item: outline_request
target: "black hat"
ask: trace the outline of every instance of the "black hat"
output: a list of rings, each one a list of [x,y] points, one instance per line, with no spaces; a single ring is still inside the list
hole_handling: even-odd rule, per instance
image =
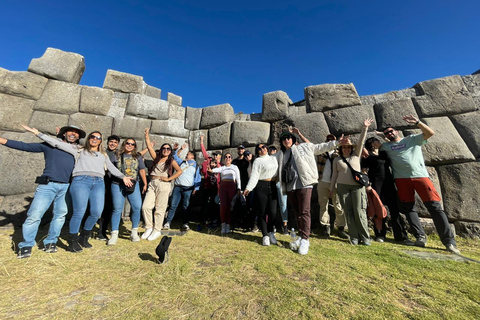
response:
[[[284,139],[289,137],[293,139],[292,140],[293,144],[295,144],[297,140],[297,136],[292,133],[288,131],[285,131],[281,133],[280,137],[280,141],[282,141]]]
[[[241,144],[236,148],[239,149],[245,149],[245,146]]]
[[[244,156],[247,156],[251,154],[252,153],[248,150],[247,150],[244,152]]]
[[[86,135],[85,131],[84,131],[78,127],[73,125],[70,125],[62,127],[57,135],[58,138],[63,138],[65,133],[68,131],[74,130],[78,131],[79,135],[79,139],[85,138],[86,136]]]

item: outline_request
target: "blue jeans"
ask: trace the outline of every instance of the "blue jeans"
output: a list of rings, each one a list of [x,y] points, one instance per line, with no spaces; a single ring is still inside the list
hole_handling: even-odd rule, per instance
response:
[[[183,197],[182,205],[183,211],[186,212],[190,202],[190,197],[194,189],[193,185],[189,187],[179,186],[175,186],[172,193],[171,203],[169,211],[168,210],[167,221],[169,223],[171,223],[175,215],[175,213],[179,204]],[[185,224],[186,220],[184,215],[184,222]]]
[[[83,175],[81,176],[75,176],[71,184],[70,193],[72,198],[73,210],[73,214],[69,224],[70,234],[77,234],[79,231],[81,223],[86,211],[88,203],[90,203],[90,213],[84,225],[85,230],[90,231],[96,223],[99,218],[100,217],[104,207],[105,193],[105,186],[103,178]]]
[[[50,182],[45,185],[38,185],[31,205],[27,213],[27,218],[22,227],[24,241],[19,244],[19,248],[32,247],[36,244],[35,240],[41,220],[44,214],[53,202],[54,203],[53,212],[53,217],[51,221],[47,237],[43,241],[44,245],[51,243],[56,243],[57,241],[64,223],[67,212],[67,206],[65,200],[65,196],[67,192],[69,185],[68,183],[63,184],[54,182]]]
[[[287,201],[287,194],[283,194],[282,191],[282,182],[278,181],[276,184],[278,196],[278,201],[280,209],[281,217],[282,215],[283,222],[288,222],[288,218]]]
[[[122,212],[124,207],[125,201],[127,197],[132,209],[132,228],[137,228],[139,223],[140,217],[140,211],[142,206],[142,202],[141,195],[139,187],[139,183],[137,181],[134,192],[130,193],[126,192],[126,187],[117,183],[111,183],[111,192],[113,205],[113,209],[111,221],[112,227],[112,231],[118,231]]]

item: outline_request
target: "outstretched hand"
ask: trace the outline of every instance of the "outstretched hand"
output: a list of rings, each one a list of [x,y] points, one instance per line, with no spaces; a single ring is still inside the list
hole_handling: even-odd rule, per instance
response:
[[[339,144],[342,145],[350,142],[349,138],[351,137],[349,135],[345,136],[342,134],[338,141],[339,141]]]
[[[374,119],[372,118],[368,118],[364,120],[364,126],[368,128],[374,121]]]
[[[28,126],[24,125],[21,125],[24,129],[36,135],[40,132],[35,128],[32,128]]]
[[[144,131],[145,136],[148,136],[149,135],[149,131],[150,129],[149,128],[145,128]]]
[[[125,177],[122,179],[124,183],[127,187],[129,187],[133,186],[133,184],[132,179],[128,177]]]
[[[416,117],[411,114],[406,116],[405,117],[404,115],[403,120],[410,124],[415,124],[419,121]]]

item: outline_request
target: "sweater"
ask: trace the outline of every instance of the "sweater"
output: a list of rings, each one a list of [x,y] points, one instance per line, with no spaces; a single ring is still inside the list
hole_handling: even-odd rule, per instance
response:
[[[211,171],[214,173],[220,173],[221,179],[226,179],[235,180],[235,181],[237,185],[237,189],[241,190],[241,184],[240,173],[238,167],[232,164],[230,166],[226,166],[226,165],[219,168],[216,168]]]
[[[278,167],[278,163],[275,157],[272,157],[268,155],[261,156],[255,159],[253,163],[252,170],[246,189],[250,191],[254,189],[258,182],[258,180],[272,179],[277,175]]]

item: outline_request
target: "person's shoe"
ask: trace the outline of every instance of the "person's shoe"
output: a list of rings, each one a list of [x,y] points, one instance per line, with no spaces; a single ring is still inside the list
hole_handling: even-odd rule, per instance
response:
[[[407,238],[403,240],[402,243],[407,246],[415,246],[415,242],[414,242],[408,238]]]
[[[68,240],[68,245],[69,243],[68,250],[71,252],[75,253],[80,252],[83,250],[80,244],[79,243],[79,238],[78,234],[70,234],[70,236]]]
[[[162,229],[167,230],[171,229],[170,228],[170,223],[168,222],[166,222],[163,227]]]
[[[321,225],[320,228],[319,236],[321,237],[328,238],[330,237],[331,230],[329,225]]]
[[[286,226],[285,224],[282,228],[282,234],[285,235],[289,235],[289,232],[287,224]]]
[[[100,231],[99,231],[96,236],[96,239],[99,240],[103,241],[107,241],[109,239]]]
[[[24,247],[19,249],[17,257],[18,259],[29,258],[31,255],[32,251],[32,247]]]
[[[385,238],[381,236],[379,236],[375,238],[375,241],[378,242],[383,243],[385,242]]]
[[[415,242],[415,246],[421,247],[425,247],[427,242],[427,239],[425,235],[421,235],[419,236],[418,236]]]
[[[225,231],[226,229],[226,223],[221,223],[221,235],[223,235],[227,232]]]
[[[349,236],[347,232],[345,232],[343,228],[341,230],[339,227],[337,234],[339,238],[345,239],[349,239]]]
[[[84,248],[92,248],[92,246],[88,241],[90,237],[91,233],[91,231],[89,230],[82,229],[78,238],[78,243]]]
[[[273,245],[277,245],[277,240],[275,236],[275,233],[274,232],[270,232],[269,235],[270,243]]]
[[[262,239],[262,245],[265,246],[270,246],[270,239],[268,235],[266,237],[265,235]]]
[[[300,243],[302,239],[299,237],[294,241],[290,242],[290,249],[294,251],[297,251],[300,245]]]
[[[308,253],[309,247],[310,244],[308,239],[304,239],[302,238],[299,245],[298,252],[301,255],[306,255]]]
[[[251,231],[254,232],[258,232],[259,230],[259,229],[256,223],[254,223],[254,225]]]
[[[230,224],[225,224],[225,233],[227,234],[231,233],[230,226]]]
[[[56,253],[58,250],[55,243],[49,243],[44,246],[43,251],[47,253]]]
[[[351,245],[358,245],[358,239],[356,238],[350,238],[349,241]]]
[[[116,244],[118,240],[118,230],[116,230],[111,232],[111,236],[107,243],[107,245],[111,246]]]
[[[153,228],[149,228],[145,230],[141,237],[141,239],[147,239],[151,234],[153,230]]]
[[[363,239],[362,242],[363,245],[367,246],[371,246],[371,240],[369,239]]]
[[[130,240],[133,242],[138,242],[140,241],[140,237],[138,235],[138,228],[132,228],[131,234],[130,236]]]
[[[184,224],[183,224],[181,228],[182,231],[189,231],[190,229],[189,225],[188,224],[188,223]]]
[[[457,249],[456,245],[452,244],[448,244],[447,246],[446,244],[446,250],[452,253],[456,254],[460,254],[460,252],[458,248]]]
[[[154,230],[147,239],[148,241],[152,241],[157,239],[161,236],[161,232],[156,230]]]

